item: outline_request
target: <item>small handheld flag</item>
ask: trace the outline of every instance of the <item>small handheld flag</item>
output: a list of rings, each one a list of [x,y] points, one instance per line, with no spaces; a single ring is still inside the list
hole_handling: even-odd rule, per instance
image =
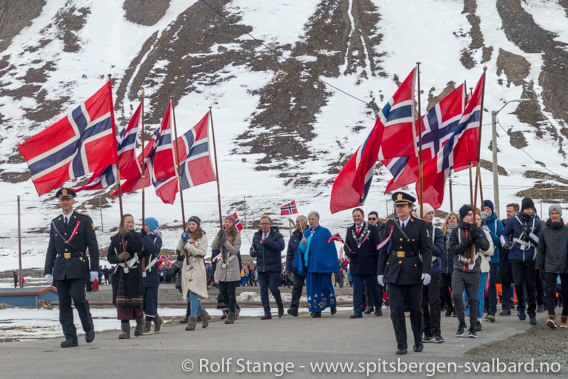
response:
[[[290,202],[280,207],[282,216],[287,215],[297,214],[298,213],[295,201]]]
[[[345,244],[345,243],[341,236],[337,233],[328,238],[328,241],[327,239],[326,244],[328,244],[333,241],[337,241],[342,243]]]

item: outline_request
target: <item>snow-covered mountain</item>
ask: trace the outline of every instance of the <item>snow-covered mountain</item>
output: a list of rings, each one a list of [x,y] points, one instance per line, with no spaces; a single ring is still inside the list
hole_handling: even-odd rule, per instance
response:
[[[421,64],[422,114],[463,80],[472,88],[488,66],[483,119],[482,173],[485,198],[492,198],[491,145],[491,111],[500,109],[508,100],[525,98],[533,101],[509,104],[498,114],[498,139],[502,214],[506,203],[531,195],[545,213],[549,202],[564,201],[567,197],[568,97],[563,93],[568,83],[568,0],[319,0],[254,1],[250,0],[40,0],[0,1],[0,192],[4,194],[0,205],[1,271],[16,265],[17,238],[16,196],[28,193],[22,199],[23,249],[30,260],[45,251],[49,221],[58,211],[51,195],[37,196],[24,160],[15,147],[64,116],[103,85],[109,73],[112,77],[117,124],[122,128],[139,102],[141,90],[145,89],[147,136],[155,130],[171,96],[175,97],[177,126],[180,134],[192,127],[212,106],[217,142],[223,213],[238,212],[251,230],[262,213],[274,213],[277,224],[287,229],[289,222],[279,215],[279,205],[295,199],[301,213],[319,210],[322,224],[340,233],[351,217],[349,210],[330,215],[329,198],[334,177],[373,127],[377,113],[418,60]],[[92,216],[99,231],[101,246],[107,246],[109,231],[118,224],[118,201],[105,198],[111,191],[82,192],[77,204]],[[212,236],[218,223],[216,184],[210,183],[184,191],[186,217],[195,214],[205,220],[205,228]],[[167,246],[174,248],[181,221],[180,205],[164,205],[148,188],[146,213],[162,222]],[[364,209],[378,210],[382,218],[392,207],[383,193],[391,174],[380,166]],[[469,200],[467,172],[454,175],[454,207]],[[141,217],[140,191],[124,196],[125,211]],[[441,210],[450,210],[448,195]]]

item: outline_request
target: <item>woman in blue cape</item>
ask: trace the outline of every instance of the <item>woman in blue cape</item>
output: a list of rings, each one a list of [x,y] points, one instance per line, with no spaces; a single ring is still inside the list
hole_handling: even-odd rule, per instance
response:
[[[306,277],[307,281],[307,297],[308,307],[313,317],[321,317],[321,311],[330,306],[332,315],[336,313],[336,300],[331,275],[339,271],[337,251],[333,242],[327,243],[331,233],[328,229],[319,225],[319,213],[311,211],[308,215],[308,222],[310,227],[304,233],[304,237],[298,247],[294,264],[294,268],[298,269],[299,274]]]

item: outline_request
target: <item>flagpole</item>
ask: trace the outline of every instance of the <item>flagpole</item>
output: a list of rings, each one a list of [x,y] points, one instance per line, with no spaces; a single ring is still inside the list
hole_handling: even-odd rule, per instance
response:
[[[118,147],[116,141],[116,128],[114,116],[114,106],[112,96],[112,85],[111,74],[108,74],[109,84],[111,88],[111,91],[109,91],[109,94],[111,106],[111,123],[113,128],[114,136],[114,143],[115,147],[114,151],[116,156],[117,177],[117,181],[119,200],[120,218],[122,222],[123,213],[122,192],[120,182],[120,171],[118,163]]]
[[[178,184],[180,196],[181,208],[182,218],[183,232],[186,232],[186,226],[183,196],[182,185],[181,173],[180,166],[180,159],[178,146],[177,139],[178,139],[174,105],[174,97],[170,96],[171,107],[171,111],[173,119],[174,133],[174,145],[176,156],[176,163],[178,180]],[[186,254],[186,262],[189,266],[189,254]]]
[[[144,151],[145,145],[144,126],[145,128],[144,119],[144,104],[145,92],[142,88],[141,95],[141,133],[142,155],[142,163],[141,167],[142,171],[141,179],[142,183],[142,230],[146,229],[145,228],[145,160]],[[146,260],[144,256],[142,259],[142,267],[143,277],[146,277]]]
[[[212,106],[209,106],[209,114],[211,121],[211,131],[213,143],[214,157],[216,177],[217,186],[218,200],[219,219],[221,228],[223,224],[222,217],[221,200],[220,191],[220,187],[219,174],[217,157],[216,150],[216,143],[214,131],[214,126],[212,112]],[[226,255],[224,250],[221,245],[222,256],[222,260],[223,268],[226,264]],[[251,244],[252,247],[252,241]],[[247,237],[248,239],[248,234]],[[250,242],[250,237],[249,240]]]
[[[142,173],[141,177],[142,183],[142,227],[144,230],[145,222],[145,150],[145,131],[144,110],[144,106],[145,92],[142,88],[141,97],[141,133],[142,155],[142,163],[141,167]]]
[[[477,202],[477,184],[479,179],[481,196],[482,197],[481,181],[480,164],[481,145],[482,129],[482,120],[484,99],[485,81],[487,66],[484,66],[483,70],[484,70],[483,74],[482,87],[481,102],[480,106],[479,127],[478,144],[478,148],[476,164],[477,164],[476,171],[476,177],[474,199],[474,206],[473,204],[474,212],[474,217],[473,221],[475,224],[476,218],[476,211],[475,213]]]
[[[453,186],[452,183],[452,179],[450,175],[449,180],[449,185],[450,203],[450,212],[453,212],[453,194],[452,190]]]
[[[469,174],[470,192],[470,203],[472,207],[473,205],[473,180],[472,167],[472,163],[470,160],[469,165]]]
[[[420,218],[423,219],[423,172],[422,149],[422,135],[421,111],[420,80],[420,66],[421,62],[417,62],[417,69],[418,99],[418,129],[419,151],[418,155],[419,163],[419,196],[420,214]]]

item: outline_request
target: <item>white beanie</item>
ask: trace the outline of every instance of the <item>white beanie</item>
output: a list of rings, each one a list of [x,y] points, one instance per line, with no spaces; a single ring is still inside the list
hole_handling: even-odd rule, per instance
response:
[[[429,204],[428,203],[424,203],[422,206],[422,215],[424,216],[431,212],[434,212],[434,208]]]

